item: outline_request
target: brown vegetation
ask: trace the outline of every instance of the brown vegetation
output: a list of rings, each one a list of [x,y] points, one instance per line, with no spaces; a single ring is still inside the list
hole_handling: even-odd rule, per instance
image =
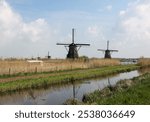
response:
[[[145,67],[150,66],[150,59],[148,58],[142,58],[138,60],[138,64],[143,67]]]
[[[46,72],[53,71],[68,70],[77,69],[94,68],[106,66],[118,65],[121,63],[117,60],[113,59],[80,59],[74,60],[56,59],[51,59],[49,60],[45,60],[41,62],[29,62],[26,60],[0,60],[0,75],[9,74],[25,73],[38,72]]]

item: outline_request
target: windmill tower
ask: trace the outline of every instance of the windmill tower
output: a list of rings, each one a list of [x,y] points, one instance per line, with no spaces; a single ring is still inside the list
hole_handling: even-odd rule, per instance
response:
[[[109,41],[107,41],[107,49],[106,50],[102,49],[98,49],[98,51],[102,51],[105,52],[104,58],[111,58],[111,52],[118,52],[118,50],[110,50],[109,47]]]
[[[80,48],[83,46],[90,46],[90,44],[79,44],[79,43],[76,43],[74,42],[74,31],[75,29],[72,29],[72,43],[71,44],[65,44],[65,43],[57,43],[57,45],[64,45],[66,49],[68,51],[67,58],[73,58],[74,59],[74,58],[78,58],[79,56],[78,56],[78,52]],[[67,47],[69,47],[67,48]],[[69,49],[68,49],[69,48]]]

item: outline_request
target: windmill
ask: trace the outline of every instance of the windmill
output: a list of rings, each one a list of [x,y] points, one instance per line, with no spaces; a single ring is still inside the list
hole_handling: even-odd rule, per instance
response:
[[[109,41],[107,41],[107,49],[106,50],[102,49],[98,49],[98,51],[102,51],[106,53],[105,54],[104,58],[111,58],[111,52],[118,52],[118,50],[109,50]]]
[[[90,44],[83,44],[75,43],[74,40],[74,30],[76,29],[72,29],[72,43],[70,44],[61,43],[57,43],[57,45],[64,45],[67,51],[68,51],[67,58],[74,58],[72,59],[77,58],[79,57],[78,54],[79,49],[83,46],[90,46]],[[68,49],[69,47],[69,51]],[[68,47],[68,48],[67,49],[67,47]]]
[[[48,54],[47,58],[50,59],[52,57],[49,55],[49,51],[48,50]]]

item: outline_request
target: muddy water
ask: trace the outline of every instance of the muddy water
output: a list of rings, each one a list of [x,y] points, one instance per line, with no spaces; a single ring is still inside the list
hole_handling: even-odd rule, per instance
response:
[[[53,86],[46,89],[30,90],[19,92],[15,93],[10,95],[0,96],[0,104],[2,104],[9,105],[9,104],[13,105],[17,104],[18,105],[40,105],[57,105],[62,104],[68,99],[75,98],[81,100],[84,94],[92,92],[95,90],[99,89],[103,89],[105,87],[109,85],[114,85],[119,81],[125,79],[130,79],[132,78],[140,75],[147,72],[150,72],[150,68],[145,68],[147,69],[137,70],[125,73],[121,73],[107,77],[103,78],[88,80],[83,81],[79,83],[74,83],[65,85],[57,86]]]

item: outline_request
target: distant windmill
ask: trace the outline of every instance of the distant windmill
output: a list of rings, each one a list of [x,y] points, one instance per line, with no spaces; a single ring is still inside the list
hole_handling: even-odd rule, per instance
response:
[[[47,58],[50,59],[52,57],[49,55],[49,51],[48,50],[48,54]]]
[[[109,50],[109,41],[107,41],[107,49],[106,50],[102,49],[98,49],[98,51],[102,51],[106,53],[105,54],[104,58],[111,58],[111,52],[118,52],[118,50]]]
[[[57,43],[57,45],[64,45],[68,52],[67,57],[68,58],[74,58],[72,59],[77,58],[79,57],[78,54],[79,49],[83,46],[90,46],[90,44],[84,44],[74,43],[74,29],[72,29],[72,43],[70,44],[61,43]],[[69,47],[69,50],[66,48]]]

